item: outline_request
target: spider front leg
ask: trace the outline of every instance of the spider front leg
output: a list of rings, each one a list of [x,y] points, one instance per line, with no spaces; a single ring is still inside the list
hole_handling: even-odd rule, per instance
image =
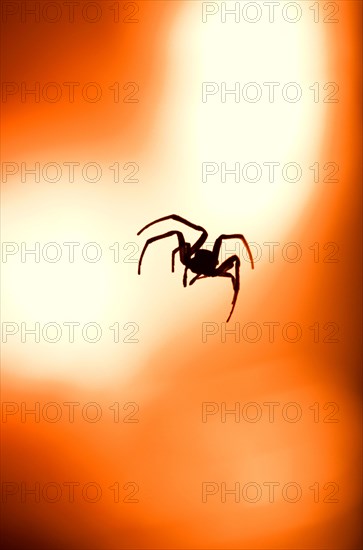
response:
[[[138,274],[141,275],[141,268],[142,260],[148,246],[154,242],[173,235],[177,235],[179,243],[180,257],[182,263],[184,263],[185,250],[186,250],[184,237],[182,233],[178,231],[170,231],[158,236],[153,237],[147,240],[145,244],[139,260],[138,269]]]
[[[178,247],[172,251],[172,272],[176,271],[175,270],[175,256],[179,250],[181,253],[181,261],[184,265],[186,260],[189,258],[190,254],[190,245],[189,243],[185,243],[185,248],[183,256],[180,247]],[[183,286],[186,287],[187,285],[187,273],[188,269],[189,268],[185,267],[183,278]]]
[[[230,239],[241,239],[246,248],[250,261],[252,269],[254,269],[254,263],[252,254],[249,246],[248,243],[245,238],[242,234],[235,234],[227,235],[223,234],[218,237],[215,242],[213,248],[213,254],[216,260],[217,258],[218,260],[220,250],[222,243],[223,240]]]
[[[165,216],[154,221],[149,223],[140,230],[136,235],[140,235],[144,230],[157,223],[167,220],[171,219],[182,223],[193,229],[197,230],[202,232],[202,234],[195,243],[191,246],[190,253],[192,254],[202,246],[206,240],[208,236],[208,234],[204,228],[192,223],[178,215],[173,214],[171,215]]]
[[[172,272],[176,271],[175,270],[175,256],[179,250],[180,248],[178,247],[172,251]]]

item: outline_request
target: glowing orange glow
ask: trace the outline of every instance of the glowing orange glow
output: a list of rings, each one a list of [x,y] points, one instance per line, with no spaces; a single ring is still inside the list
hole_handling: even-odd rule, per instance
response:
[[[361,275],[359,271],[361,172],[359,29],[360,3],[347,0],[329,4],[339,5],[339,23],[313,23],[314,10],[305,7],[301,22],[220,23],[219,14],[202,23],[202,2],[141,0],[134,2],[102,2],[103,20],[93,24],[83,20],[24,24],[16,14],[3,23],[3,81],[19,83],[19,92],[10,93],[2,105],[2,241],[10,244],[2,255],[2,432],[3,526],[6,548],[151,549],[187,548],[353,550],[359,547],[360,496],[360,374],[358,369],[361,320],[357,308]],[[240,294],[230,323],[225,323],[233,293],[229,279],[206,279],[183,289],[181,262],[171,274],[171,251],[178,245],[175,236],[151,245],[144,258],[141,277],[137,275],[137,258],[147,238],[176,227],[172,221],[136,235],[150,221],[174,212],[208,229],[208,246],[222,233],[241,233],[264,252],[253,269],[242,259]],[[267,82],[300,82],[305,94],[301,102],[222,103],[220,92],[202,102],[202,82]],[[261,163],[300,163],[304,174],[298,182],[268,181],[267,171],[258,183],[202,178],[202,163]],[[59,83],[63,95],[59,102],[21,100],[21,84]],[[314,102],[317,81],[322,98],[336,88],[323,89],[326,82],[339,83],[339,103]],[[52,166],[46,178],[24,173],[21,162],[29,169],[55,162],[62,169],[57,180]],[[94,82],[103,90],[99,102],[86,101],[82,95],[85,84]],[[286,243],[297,243],[303,253],[299,261],[287,261]],[[32,249],[39,242],[39,263],[29,254],[22,263],[22,242]],[[324,181],[327,163],[338,167],[337,182]],[[30,494],[22,501],[22,491],[39,483],[40,503]],[[230,489],[242,488],[238,503],[231,492],[223,502],[223,488]],[[39,341],[25,332],[39,322]],[[70,82],[76,82],[74,103],[67,100]],[[69,261],[69,242],[77,243],[74,262]],[[103,495],[92,503],[95,489],[89,483],[100,486]],[[181,227],[186,239],[192,242],[194,231]],[[295,502],[293,485],[301,487],[302,497]],[[319,182],[314,180],[313,163],[319,163]],[[75,323],[74,342],[70,342],[70,323]],[[61,328],[59,340],[55,340],[54,323]],[[59,250],[59,262],[46,260]],[[70,163],[74,163],[74,180],[69,178]],[[68,496],[74,481],[74,503]],[[120,23],[113,21],[118,4]],[[262,498],[251,501],[260,488]],[[302,337],[294,339],[297,325]],[[263,243],[278,243],[273,250]],[[53,242],[60,248],[43,248]]]

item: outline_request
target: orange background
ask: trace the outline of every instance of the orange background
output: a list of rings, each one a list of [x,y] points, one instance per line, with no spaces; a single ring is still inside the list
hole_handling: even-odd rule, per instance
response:
[[[2,510],[5,548],[114,549],[125,548],[356,549],[360,546],[360,381],[360,318],[361,172],[361,72],[359,63],[361,2],[340,0],[339,25],[322,25],[329,79],[340,84],[340,102],[329,107],[318,160],[339,164],[339,184],[316,184],[284,240],[299,242],[305,252],[315,242],[338,242],[340,263],[313,263],[310,251],[297,263],[259,261],[254,272],[243,272],[237,306],[228,328],[249,322],[298,322],[304,329],[302,341],[292,344],[279,339],[272,345],[266,337],[255,344],[214,337],[202,343],[202,322],[224,323],[231,291],[224,280],[203,281],[188,289],[182,287],[180,266],[172,277],[170,270],[171,244],[164,241],[147,252],[142,278],[137,277],[135,264],[111,263],[65,266],[41,263],[30,267],[11,258],[3,265],[3,322],[99,321],[107,329],[114,321],[139,323],[138,345],[114,344],[107,338],[98,344],[69,345],[22,343],[17,338],[3,345],[2,401],[39,403],[75,401],[99,403],[105,413],[100,423],[74,422],[21,422],[18,414],[2,424],[2,481],[38,483],[73,481],[100,483],[104,494],[100,502],[20,503],[18,497],[9,498]],[[243,232],[251,242],[258,229],[266,242],[280,239],[276,227],[264,227],[256,211],[254,223],[229,216],[225,203],[223,213],[206,209],[198,164],[194,182],[181,181],[188,159],[184,150],[172,157],[161,153],[180,131],[165,119],[167,81],[178,82],[178,67],[169,62],[175,25],[191,2],[139,1],[138,24],[114,24],[109,14],[101,23],[21,23],[16,17],[3,24],[2,81],[53,82],[100,82],[104,90],[115,81],[139,83],[139,104],[114,103],[110,94],[94,105],[78,99],[74,103],[20,102],[16,95],[2,105],[2,162],[100,162],[139,162],[141,179],[134,187],[105,180],[94,184],[80,181],[73,183],[21,182],[19,175],[2,183],[3,241],[96,241],[107,247],[115,242],[137,242],[136,232],[150,220],[174,212],[219,233]],[[202,424],[202,402],[299,402],[305,413],[300,423],[288,423],[278,416],[275,423],[220,423],[217,416]],[[233,483],[298,482],[303,488],[303,500],[293,505],[278,497],[276,503],[222,503],[217,496],[202,504],[201,485],[207,481]],[[138,402],[140,409],[138,424],[113,423],[107,408],[115,402]],[[315,344],[308,327],[318,321],[339,323],[339,344]],[[140,488],[138,504],[113,503],[109,485],[135,480]],[[339,423],[313,423],[308,408],[314,403],[338,402]],[[339,484],[339,503],[314,503],[309,488],[314,482]]]

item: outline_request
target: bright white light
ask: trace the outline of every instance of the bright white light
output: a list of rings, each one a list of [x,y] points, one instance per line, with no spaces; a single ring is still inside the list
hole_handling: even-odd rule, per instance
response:
[[[314,172],[308,168],[320,159],[320,145],[323,137],[326,109],[321,108],[326,92],[320,94],[319,103],[315,103],[313,84],[319,82],[320,93],[324,84],[329,80],[326,67],[324,33],[305,12],[298,23],[289,23],[281,17],[282,3],[276,11],[274,24],[268,21],[268,8],[258,23],[253,24],[243,20],[238,24],[229,16],[226,23],[221,23],[221,5],[218,13],[202,23],[202,3],[186,2],[185,8],[170,35],[170,69],[159,144],[174,161],[173,185],[173,189],[182,188],[184,192],[176,194],[183,212],[195,212],[200,219],[208,220],[209,228],[219,231],[223,222],[225,230],[238,228],[252,236],[252,240],[265,239],[272,230],[275,237],[283,237],[297,220],[314,188]],[[247,168],[246,178],[237,183],[234,175],[227,175],[225,183],[221,182],[221,162],[229,170],[239,161],[241,172],[247,163],[257,163],[262,169],[260,181],[250,182],[257,174],[254,167]],[[224,90],[232,89],[237,85],[242,90],[247,83],[255,83],[245,89],[238,104],[232,94],[227,94],[225,104],[221,101]],[[218,173],[202,182],[202,165],[206,162],[218,163]],[[216,83],[217,92],[202,103],[202,82]],[[264,163],[276,162],[274,182],[269,182],[272,166]],[[249,102],[242,97],[252,98],[262,91],[261,100],[255,103]],[[293,103],[284,98],[292,99],[301,91],[301,100]],[[301,180],[294,182],[300,175],[300,169],[289,162],[301,166]],[[293,19],[296,15],[290,10],[287,16]],[[226,2],[229,9],[234,2]],[[254,15],[251,7],[249,18]]]

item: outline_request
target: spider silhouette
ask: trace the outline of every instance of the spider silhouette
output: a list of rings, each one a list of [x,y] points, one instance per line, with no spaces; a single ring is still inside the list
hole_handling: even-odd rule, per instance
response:
[[[234,309],[239,291],[240,260],[238,256],[234,255],[227,259],[219,265],[218,259],[221,245],[223,240],[228,239],[241,239],[247,250],[252,268],[254,270],[254,264],[250,248],[244,236],[240,234],[221,235],[216,239],[212,251],[201,248],[208,236],[207,232],[203,227],[196,225],[177,215],[173,214],[158,219],[148,224],[137,233],[138,236],[145,230],[151,226],[162,221],[171,219],[182,223],[194,229],[203,232],[193,245],[185,241],[184,237],[181,231],[173,230],[148,239],[145,244],[140,257],[138,265],[138,274],[141,275],[141,266],[143,258],[147,248],[151,243],[171,236],[176,235],[178,239],[179,246],[172,251],[172,272],[174,272],[175,264],[175,255],[179,252],[181,262],[185,267],[183,278],[183,286],[187,287],[187,272],[189,270],[196,274],[188,284],[193,285],[197,280],[209,277],[224,277],[232,279],[234,294],[232,302],[232,308],[228,317],[227,322],[229,321]],[[227,272],[235,266],[235,276]]]

